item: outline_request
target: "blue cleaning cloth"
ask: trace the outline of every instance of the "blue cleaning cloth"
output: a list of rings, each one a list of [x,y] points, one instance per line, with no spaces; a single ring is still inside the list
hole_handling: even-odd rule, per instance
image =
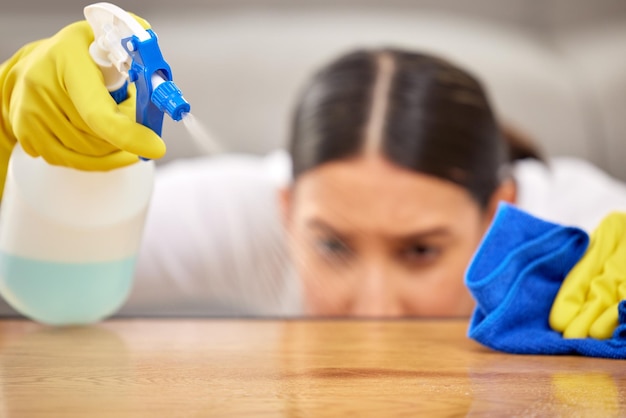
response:
[[[467,270],[465,282],[478,304],[470,321],[468,336],[491,349],[518,354],[570,354],[619,359],[626,359],[626,301],[622,301],[619,307],[619,325],[610,340],[599,340],[590,338],[578,339],[567,339],[549,327],[549,314],[555,297],[566,275],[582,256],[589,242],[588,234],[580,229],[556,224],[539,219],[509,204],[501,203],[491,225]]]

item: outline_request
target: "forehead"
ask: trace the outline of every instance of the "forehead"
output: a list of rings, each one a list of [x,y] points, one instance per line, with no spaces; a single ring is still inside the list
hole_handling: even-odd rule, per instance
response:
[[[390,233],[402,233],[408,229],[416,229],[451,224],[466,219],[468,215],[479,213],[478,206],[465,189],[448,181],[400,167],[379,156],[362,156],[352,159],[328,163],[306,173],[297,180],[294,197],[294,208],[302,217],[323,219],[338,224],[349,224],[362,229],[382,229]]]

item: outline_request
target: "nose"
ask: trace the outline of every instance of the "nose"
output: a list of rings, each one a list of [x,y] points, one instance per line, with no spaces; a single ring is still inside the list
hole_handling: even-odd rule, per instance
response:
[[[392,271],[382,263],[368,265],[360,276],[354,283],[354,295],[351,314],[356,317],[383,318],[387,318],[400,317],[405,315],[401,298],[396,285],[396,279]]]

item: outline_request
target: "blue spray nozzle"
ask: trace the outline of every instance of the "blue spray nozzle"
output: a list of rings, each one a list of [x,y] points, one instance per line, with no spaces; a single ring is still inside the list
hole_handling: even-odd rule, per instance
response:
[[[184,98],[179,88],[173,83],[170,67],[164,59],[157,42],[157,36],[152,30],[148,29],[149,38],[142,41],[135,35],[122,39],[122,45],[132,59],[132,63],[128,73],[131,82],[135,82],[137,91],[136,108],[136,121],[151,129],[160,136],[162,131],[163,113],[167,113],[171,118],[177,121],[181,120],[183,114],[190,112],[190,105]]]
[[[164,81],[157,85],[152,94],[151,100],[162,112],[167,113],[170,117],[176,121],[180,121],[182,118],[184,113],[190,113],[190,104],[183,98],[182,93],[172,81]]]

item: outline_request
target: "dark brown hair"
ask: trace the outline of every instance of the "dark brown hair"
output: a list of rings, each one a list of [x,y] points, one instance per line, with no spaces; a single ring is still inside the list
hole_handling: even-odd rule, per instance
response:
[[[294,178],[324,163],[356,156],[364,151],[375,100],[385,100],[378,142],[378,152],[397,165],[453,182],[465,188],[482,207],[486,207],[490,197],[501,182],[502,167],[506,165],[512,152],[497,122],[484,89],[478,79],[462,69],[445,60],[430,55],[394,49],[378,49],[351,52],[334,61],[317,73],[303,90],[292,123],[289,149],[292,157]],[[382,97],[377,97],[375,89],[381,73],[381,62],[383,58],[392,63]]]

